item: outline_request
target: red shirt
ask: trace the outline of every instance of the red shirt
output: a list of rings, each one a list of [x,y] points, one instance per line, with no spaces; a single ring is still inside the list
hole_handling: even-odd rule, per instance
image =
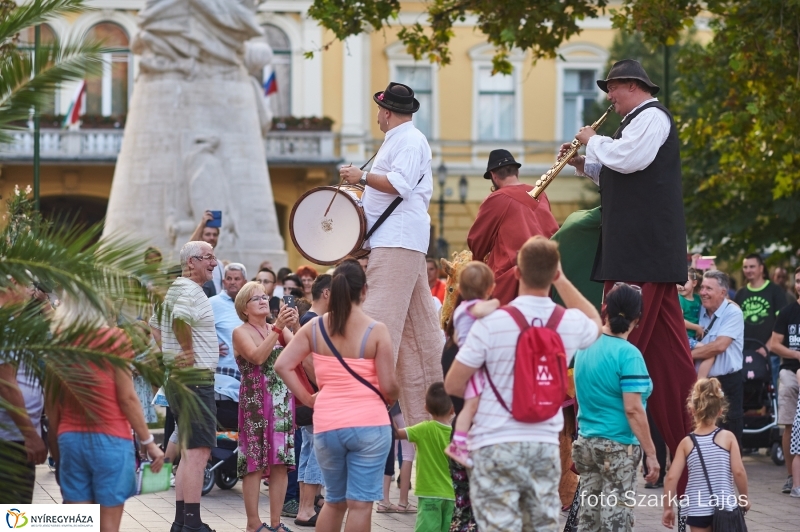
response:
[[[514,276],[514,268],[518,251],[529,238],[536,235],[541,235],[549,239],[559,228],[558,224],[550,211],[550,206],[546,194],[542,194],[538,201],[527,194],[534,187],[525,184],[514,186],[506,186],[490,194],[480,206],[476,219],[468,234],[468,245],[473,254],[474,260],[486,262],[494,273],[496,286],[494,295],[504,306],[517,296],[518,282]]]
[[[117,389],[115,379],[115,368],[109,364],[98,365],[91,363],[77,370],[85,372],[86,380],[73,392],[67,391],[65,400],[61,403],[61,418],[58,429],[58,434],[69,432],[84,432],[97,433],[132,440],[131,427],[117,400]],[[134,354],[130,340],[122,329],[105,327],[98,330],[98,336],[89,345],[95,349],[107,346],[104,350],[108,353],[126,359],[134,359]],[[84,395],[87,391],[92,393],[88,398]]]
[[[435,285],[431,288],[431,292],[433,296],[437,298],[443,304],[446,293],[446,284],[444,280],[438,279]]]

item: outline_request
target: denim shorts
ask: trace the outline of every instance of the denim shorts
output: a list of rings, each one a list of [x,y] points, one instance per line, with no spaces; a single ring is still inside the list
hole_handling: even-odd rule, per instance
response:
[[[313,431],[313,426],[303,426],[299,428],[302,432],[302,443],[298,468],[298,481],[306,484],[315,485],[324,485],[322,474],[317,459],[313,440],[314,436]]]
[[[119,506],[136,493],[134,446],[132,440],[97,433],[81,432],[66,432],[57,436],[60,454],[59,469],[60,488],[65,503],[92,502],[108,507]]]
[[[345,428],[314,434],[314,448],[323,477],[326,490],[326,502],[336,503],[348,500],[370,502],[383,500],[383,471],[391,445],[391,426],[381,426]]]

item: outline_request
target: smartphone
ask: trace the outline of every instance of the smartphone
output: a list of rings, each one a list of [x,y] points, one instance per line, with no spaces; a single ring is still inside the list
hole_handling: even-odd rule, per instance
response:
[[[283,300],[286,306],[290,308],[296,308],[296,305],[295,296],[291,295],[283,295]]]
[[[704,256],[696,261],[696,265],[697,269],[704,270],[711,268],[714,263],[714,259],[716,259],[716,256]]]
[[[210,211],[213,217],[212,220],[208,220],[205,225],[207,227],[212,227],[221,228],[221,219],[222,215],[221,211]]]
[[[273,318],[277,318],[280,310],[280,299],[276,297],[271,297],[269,304],[270,308],[270,312]]]

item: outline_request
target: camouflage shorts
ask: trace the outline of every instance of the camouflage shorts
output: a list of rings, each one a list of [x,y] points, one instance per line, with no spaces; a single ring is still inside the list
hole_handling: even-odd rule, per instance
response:
[[[474,465],[470,475],[470,494],[475,520],[481,532],[507,532],[530,531],[557,532],[560,507],[558,488],[560,476],[559,446],[554,444],[531,442],[515,442],[486,446],[471,453]]]
[[[580,494],[579,531],[584,532],[604,531],[613,532],[631,532],[634,526],[634,510],[632,504],[635,500],[636,478],[636,468],[641,459],[641,448],[636,445],[626,445],[603,438],[585,438],[580,436],[573,446],[573,460],[580,475]]]

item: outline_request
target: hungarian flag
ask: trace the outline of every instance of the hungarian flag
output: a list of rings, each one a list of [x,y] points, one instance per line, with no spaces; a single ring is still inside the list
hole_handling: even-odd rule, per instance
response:
[[[77,124],[79,120],[81,112],[84,106],[84,100],[86,92],[86,84],[85,80],[81,80],[71,100],[70,106],[65,116],[63,127],[66,127]]]
[[[263,84],[265,96],[268,96],[278,91],[277,82],[274,71],[272,71],[269,76]]]

